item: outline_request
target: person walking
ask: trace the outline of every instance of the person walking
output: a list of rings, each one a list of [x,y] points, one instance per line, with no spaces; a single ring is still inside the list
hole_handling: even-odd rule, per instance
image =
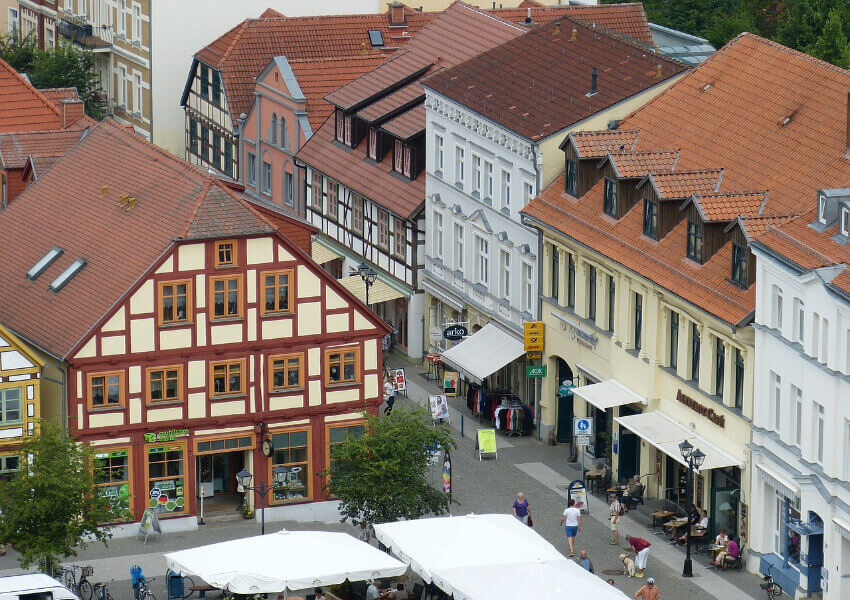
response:
[[[613,534],[613,540],[608,543],[611,545],[619,545],[619,524],[623,511],[623,506],[615,494],[610,494],[610,507],[609,524]]]
[[[650,577],[644,586],[637,591],[634,597],[637,600],[639,596],[644,600],[659,600],[661,596],[659,588],[655,584],[654,578]]]
[[[631,546],[632,549],[626,556],[634,555],[636,571],[635,576],[643,578],[651,545],[648,541],[642,538],[630,536],[626,538],[627,543]]]
[[[529,520],[530,510],[528,501],[525,498],[524,493],[521,492],[517,494],[517,499],[513,504],[512,508],[513,516],[527,525],[529,524]]]
[[[385,378],[384,389],[384,400],[387,405],[384,411],[385,416],[391,413],[395,400],[395,389],[388,374],[388,376]]]
[[[578,561],[579,565],[590,573],[594,573],[594,569],[592,563],[587,555],[587,553],[584,549],[580,553],[580,557]]]
[[[371,543],[371,529],[367,522],[361,520],[360,525],[360,529],[358,533],[358,539],[363,542],[367,543]]]
[[[560,519],[559,524],[564,526],[570,550],[569,557],[574,557],[574,552],[575,538],[577,533],[581,531],[581,510],[575,507],[575,500],[570,497],[567,508],[564,511]]]

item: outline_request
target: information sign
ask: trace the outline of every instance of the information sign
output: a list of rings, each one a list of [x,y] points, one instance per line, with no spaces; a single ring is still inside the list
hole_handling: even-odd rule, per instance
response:
[[[482,456],[486,454],[497,458],[497,453],[495,429],[477,429],[477,440],[478,444],[479,460],[481,460]]]
[[[591,442],[591,435],[579,435],[575,437],[575,442],[577,446],[588,446]]]
[[[545,327],[544,323],[540,321],[528,322],[524,323],[524,350],[527,352],[542,352],[544,349],[544,335]]]
[[[574,423],[573,434],[574,436],[585,435],[593,435],[595,431],[594,424],[594,417],[574,417]]]

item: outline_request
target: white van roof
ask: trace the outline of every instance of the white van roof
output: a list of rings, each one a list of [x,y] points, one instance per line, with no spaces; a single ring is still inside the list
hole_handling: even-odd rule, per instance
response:
[[[30,590],[46,588],[65,587],[55,579],[43,573],[35,573],[33,574],[17,575],[0,577],[0,594],[5,593],[15,593]]]

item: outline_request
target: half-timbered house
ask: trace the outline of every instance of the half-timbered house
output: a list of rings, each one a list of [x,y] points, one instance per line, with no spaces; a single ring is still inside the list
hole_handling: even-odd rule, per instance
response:
[[[290,518],[336,518],[334,504],[305,504],[325,498],[318,473],[328,464],[330,443],[362,432],[362,410],[375,410],[381,402],[381,338],[388,331],[376,316],[308,257],[313,228],[268,210],[254,208],[214,178],[154,147],[108,120],[94,129],[3,212],[0,229],[7,236],[36,221],[28,242],[7,252],[0,268],[0,322],[30,348],[37,348],[62,366],[66,423],[73,437],[96,448],[103,491],[139,517],[145,508],[158,506],[164,528],[183,529],[195,526],[200,492],[205,492],[208,510],[241,504],[234,474],[248,468],[257,483],[270,482],[273,468],[284,469],[287,481],[267,498],[272,507],[266,519],[281,513]]]

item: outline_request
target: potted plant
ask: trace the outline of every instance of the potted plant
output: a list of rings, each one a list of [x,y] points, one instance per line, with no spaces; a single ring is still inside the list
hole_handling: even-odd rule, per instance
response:
[[[242,506],[242,512],[244,520],[245,519],[250,519],[254,518],[254,511],[251,507],[246,504]]]

